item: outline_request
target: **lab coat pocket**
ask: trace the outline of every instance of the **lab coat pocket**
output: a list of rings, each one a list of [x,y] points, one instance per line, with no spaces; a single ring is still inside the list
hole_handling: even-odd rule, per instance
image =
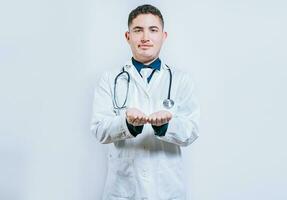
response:
[[[108,191],[110,199],[115,198],[121,198],[132,199],[135,195],[135,179],[133,167],[133,163],[132,159],[124,158],[114,158],[110,160],[109,176]]]
[[[174,200],[182,200],[186,199],[185,194],[183,171],[182,167],[180,162],[176,161],[173,161],[169,162],[163,162],[159,165],[160,167],[157,172],[157,181],[156,179],[158,190],[158,194],[159,200],[165,200],[169,199]]]

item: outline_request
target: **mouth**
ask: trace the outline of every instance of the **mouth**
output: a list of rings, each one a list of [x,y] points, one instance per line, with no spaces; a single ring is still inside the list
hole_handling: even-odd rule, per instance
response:
[[[138,45],[138,48],[145,49],[147,49],[153,47],[153,45]]]

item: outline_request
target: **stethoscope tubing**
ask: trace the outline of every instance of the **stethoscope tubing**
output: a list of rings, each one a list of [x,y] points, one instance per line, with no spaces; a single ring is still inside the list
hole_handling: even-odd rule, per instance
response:
[[[167,99],[170,99],[171,90],[172,80],[172,75],[170,67],[166,65],[168,68],[169,73],[170,75],[169,84],[168,97]]]
[[[130,76],[129,72],[126,71],[123,67],[121,72],[115,77],[114,82],[114,92],[113,96],[114,100],[114,108],[117,109],[121,109],[126,108],[126,104],[128,96],[129,90],[130,80]],[[117,79],[124,73],[126,74],[128,79],[127,80],[127,88],[126,97],[124,102],[122,106],[119,106],[117,101],[116,98],[116,91]],[[169,73],[169,86],[167,100],[172,100],[170,99],[171,93],[172,77],[172,73],[170,67],[167,65],[166,65],[168,69]],[[153,70],[152,74],[156,71],[154,70]]]
[[[122,69],[122,73],[121,71],[115,78],[114,83],[114,107],[117,109],[122,109],[126,107],[126,105],[125,107],[129,91],[130,79],[130,74],[128,72],[124,70],[124,66]],[[128,84],[127,82],[127,88],[126,97],[124,102],[122,106],[118,106],[117,100],[116,97],[116,91],[117,79],[123,74],[125,73],[126,74],[128,78],[127,80]]]

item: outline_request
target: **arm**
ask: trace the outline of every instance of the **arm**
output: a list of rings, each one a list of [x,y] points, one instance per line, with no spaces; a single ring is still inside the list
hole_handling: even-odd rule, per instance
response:
[[[126,122],[126,118],[124,112],[121,113],[123,114],[117,115],[114,113],[112,87],[110,87],[109,77],[107,73],[101,77],[98,85],[96,86],[95,90],[93,106],[93,111],[91,123],[91,131],[95,136],[98,141],[103,144],[112,143],[116,141],[122,140],[135,137],[129,132]]]
[[[181,82],[180,91],[176,92],[179,96],[175,105],[177,107],[172,112],[173,118],[169,121],[167,129],[164,136],[156,136],[158,139],[178,145],[182,146],[186,146],[190,144],[198,138],[198,127],[200,111],[199,105],[196,98],[194,94],[194,86],[189,76],[185,76]]]

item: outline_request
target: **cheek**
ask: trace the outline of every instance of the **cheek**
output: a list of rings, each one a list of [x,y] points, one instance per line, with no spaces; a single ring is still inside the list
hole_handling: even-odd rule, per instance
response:
[[[160,48],[162,44],[162,40],[158,40],[154,42],[154,43],[156,47],[156,48]]]
[[[162,38],[158,37],[153,37],[155,38],[152,38],[153,43],[157,46],[161,46],[162,42],[163,42]]]
[[[138,41],[137,39],[133,38],[130,43],[132,46],[137,47],[139,42]]]
[[[134,42],[132,43],[138,43],[136,42],[140,41],[140,36],[136,35],[132,35],[134,36],[130,37],[130,41]]]

